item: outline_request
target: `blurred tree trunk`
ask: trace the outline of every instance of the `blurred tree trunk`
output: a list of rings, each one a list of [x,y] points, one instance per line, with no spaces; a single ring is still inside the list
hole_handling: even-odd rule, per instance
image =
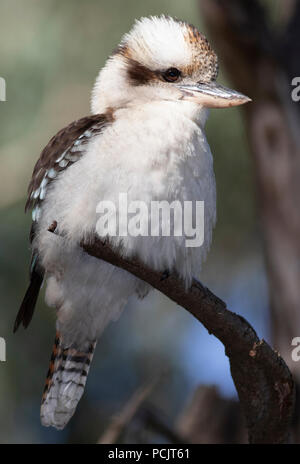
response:
[[[285,360],[300,384],[300,364],[291,359],[291,342],[294,337],[300,336],[300,142],[300,103],[293,102],[291,94],[293,89],[291,82],[295,76],[300,76],[300,0],[286,2],[282,0],[281,9],[285,9],[282,22],[278,27],[273,26],[262,3],[255,0],[199,0],[201,12],[223,67],[235,88],[252,98],[253,102],[243,108],[248,136],[254,163],[254,173],[257,186],[257,202],[264,241],[265,255],[269,286],[270,303],[273,344]]]
[[[198,444],[228,444],[247,443],[247,431],[244,417],[242,413],[240,404],[235,400],[224,398],[219,394],[218,389],[214,386],[205,386],[201,385],[196,390],[193,396],[181,414],[177,421],[176,430],[178,434],[190,442]]]

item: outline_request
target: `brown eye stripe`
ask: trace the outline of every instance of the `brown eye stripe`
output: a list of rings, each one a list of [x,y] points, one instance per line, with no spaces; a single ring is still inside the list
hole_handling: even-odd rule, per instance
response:
[[[136,61],[132,59],[127,58],[128,67],[127,69],[127,73],[130,83],[135,86],[144,85],[145,85],[151,81],[158,80],[159,78],[159,72],[150,70],[150,69]]]
[[[155,71],[151,70],[145,66],[134,60],[130,58],[127,58],[127,73],[130,83],[135,86],[146,85],[150,82],[161,80],[169,82],[176,82],[181,75],[181,71],[176,68],[170,68],[165,71]],[[174,76],[171,74],[174,73]]]

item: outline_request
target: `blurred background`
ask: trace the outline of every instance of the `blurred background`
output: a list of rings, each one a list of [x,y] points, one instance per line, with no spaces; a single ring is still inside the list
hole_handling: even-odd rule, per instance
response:
[[[277,347],[297,378],[300,365],[291,360],[291,339],[300,335],[299,310],[299,221],[299,106],[291,101],[291,78],[298,75],[299,47],[299,2],[288,0],[257,1],[176,0],[128,1],[30,0],[2,0],[0,8],[0,74],[7,82],[7,102],[0,102],[0,334],[6,340],[7,360],[0,363],[0,443],[95,443],[112,430],[112,417],[121,412],[121,424],[114,440],[119,443],[180,442],[186,435],[193,442],[244,442],[246,436],[223,345],[212,336],[188,313],[157,292],[152,292],[143,302],[132,299],[119,321],[110,325],[98,344],[86,391],[73,418],[63,432],[41,427],[39,416],[40,401],[55,333],[54,312],[45,306],[42,291],[31,326],[12,335],[14,319],[27,287],[30,256],[28,240],[31,218],[24,214],[26,191],[35,162],[49,138],[68,123],[89,113],[90,92],[99,70],[124,33],[129,30],[135,18],[163,13],[191,22],[207,35],[221,59],[220,82],[232,86],[253,98],[251,109],[212,110],[207,126],[207,135],[214,158],[218,197],[218,219],[212,248],[200,280],[226,302],[229,308],[245,317],[261,337]],[[199,407],[201,420],[192,438],[188,428],[195,428],[193,413]]]

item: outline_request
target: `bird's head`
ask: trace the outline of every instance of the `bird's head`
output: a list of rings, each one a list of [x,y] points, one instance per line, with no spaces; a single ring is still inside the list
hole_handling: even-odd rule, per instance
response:
[[[206,38],[193,25],[164,16],[139,19],[129,33],[125,34],[116,50],[99,74],[92,94],[92,112],[97,113],[103,112],[110,108],[119,108],[154,101],[165,101],[192,102],[200,108],[219,108],[240,105],[251,100],[242,94],[222,86],[216,83],[218,71],[218,59]]]

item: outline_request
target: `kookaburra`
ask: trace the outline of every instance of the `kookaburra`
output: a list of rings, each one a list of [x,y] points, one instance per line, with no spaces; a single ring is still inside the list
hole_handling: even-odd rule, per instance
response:
[[[141,18],[124,37],[99,74],[92,93],[91,106],[92,114],[70,124],[55,135],[44,149],[35,166],[30,184],[26,210],[32,207],[32,227],[30,236],[32,249],[30,284],[16,319],[14,330],[22,323],[26,328],[32,317],[41,285],[46,280],[46,303],[55,308],[57,316],[57,332],[41,406],[41,420],[44,425],[62,429],[72,416],[83,393],[88,372],[97,340],[108,323],[118,318],[131,295],[144,295],[150,290],[145,283],[123,270],[86,254],[79,243],[96,235],[97,206],[101,200],[109,200],[118,204],[118,194],[126,193],[129,201],[144,201],[147,205],[152,201],[204,201],[204,244],[197,248],[185,247],[185,236],[141,236],[111,237],[110,243],[117,246],[121,244],[123,255],[137,257],[140,261],[157,270],[175,272],[189,285],[192,275],[198,275],[211,242],[212,231],[216,218],[216,192],[212,157],[204,130],[209,108],[225,108],[246,103],[250,99],[235,91],[222,87],[216,83],[218,68],[217,57],[207,40],[194,26],[167,16]],[[48,231],[49,227],[55,227],[55,234]]]

